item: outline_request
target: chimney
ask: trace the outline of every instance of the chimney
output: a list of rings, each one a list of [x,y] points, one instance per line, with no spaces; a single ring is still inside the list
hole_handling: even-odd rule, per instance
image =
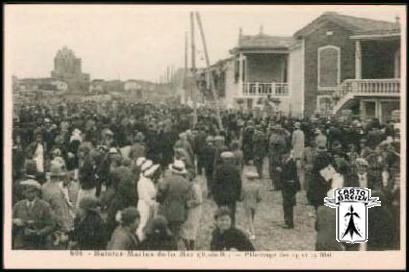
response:
[[[242,29],[240,26],[239,31],[239,37],[238,42],[240,45],[240,43],[242,36]]]
[[[399,27],[400,25],[400,17],[401,16],[397,15],[395,17],[395,22]]]
[[[263,25],[261,25],[260,28],[260,33],[258,34],[263,35]]]

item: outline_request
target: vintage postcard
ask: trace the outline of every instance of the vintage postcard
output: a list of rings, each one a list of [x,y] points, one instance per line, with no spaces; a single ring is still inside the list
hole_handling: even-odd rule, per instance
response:
[[[262,5],[6,4],[4,11],[4,126],[3,159],[4,215],[3,236],[4,264],[6,268],[138,269],[142,268],[181,269],[406,269],[406,39],[406,5]]]

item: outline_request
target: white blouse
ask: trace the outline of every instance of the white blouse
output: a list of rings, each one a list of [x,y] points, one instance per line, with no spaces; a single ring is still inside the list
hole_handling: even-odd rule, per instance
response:
[[[155,203],[155,201],[157,193],[155,186],[151,179],[141,176],[137,184],[138,196],[139,201],[143,201],[147,204],[150,205]]]

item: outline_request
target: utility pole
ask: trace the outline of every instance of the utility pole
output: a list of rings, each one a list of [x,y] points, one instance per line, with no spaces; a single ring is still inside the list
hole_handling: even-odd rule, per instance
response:
[[[184,66],[183,83],[182,87],[183,93],[183,98],[181,99],[185,100],[182,102],[186,102],[186,97],[187,91],[186,93],[187,82],[187,78],[188,60],[188,34],[189,33],[185,32],[185,53]]]
[[[190,17],[191,37],[191,62],[192,68],[191,66],[192,78],[193,84],[191,84],[191,97],[193,104],[193,109],[194,113],[193,120],[193,126],[195,126],[197,122],[197,115],[196,94],[196,73],[195,52],[195,43],[194,22],[194,13],[190,11]]]
[[[220,129],[223,130],[223,126],[220,114],[220,112],[217,95],[216,93],[215,86],[212,73],[210,70],[210,62],[207,49],[207,46],[203,29],[199,12],[196,12],[196,17],[199,28],[199,29],[201,36],[205,55],[206,65],[209,72],[209,77],[211,88],[212,94],[215,102],[217,118],[219,126]]]

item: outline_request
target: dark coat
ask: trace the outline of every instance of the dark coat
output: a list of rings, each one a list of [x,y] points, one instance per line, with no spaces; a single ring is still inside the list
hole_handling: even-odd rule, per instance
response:
[[[135,178],[130,169],[124,166],[120,166],[112,171],[112,185],[111,189],[113,193],[112,198],[108,198],[104,199],[106,205],[108,206],[106,222],[107,224],[108,234],[113,232],[117,224],[115,217],[117,212],[131,206],[136,207],[138,199],[135,181]]]
[[[100,215],[96,212],[89,212],[83,220],[81,220],[77,217],[74,222],[74,230],[72,234],[71,239],[78,242],[78,250],[105,250],[107,242],[107,235],[104,222]]]
[[[165,217],[170,222],[182,222],[186,221],[187,217],[187,203],[190,185],[186,178],[180,175],[172,174],[172,175],[165,177],[163,181],[160,185],[157,199],[161,204],[159,213]]]
[[[377,177],[374,175],[368,172],[367,173],[368,188],[371,189],[380,189],[382,186],[382,182],[379,177]],[[345,179],[344,183],[344,187],[360,187],[358,174],[354,173],[350,175],[348,179]]]
[[[201,164],[204,167],[206,175],[213,175],[215,157],[216,155],[216,148],[212,145],[206,144],[202,149],[200,154],[199,156],[199,160]]]
[[[135,233],[130,232],[128,229],[122,226],[118,226],[113,233],[111,239],[108,244],[107,246],[107,250],[137,250],[139,245],[139,241]]]
[[[300,184],[299,179],[297,175],[297,170],[295,161],[292,158],[285,162],[282,162],[281,166],[280,179],[281,185],[281,190],[283,198],[283,206],[292,206],[296,205],[296,194],[300,189]]]
[[[130,206],[136,206],[138,201],[137,196],[135,180],[135,177],[132,172],[128,167],[121,166],[113,171],[119,171],[119,181],[117,187],[116,193],[114,197],[114,201],[116,201],[119,209],[123,209]]]
[[[13,225],[13,249],[46,249],[45,247],[47,240],[47,236],[55,230],[56,224],[53,219],[51,207],[48,203],[40,199],[36,199],[32,208],[31,209],[27,207],[28,200],[22,200],[16,203],[13,207],[13,219],[19,218],[26,224],[20,227]],[[29,234],[28,231],[36,231],[38,234]]]
[[[317,232],[315,250],[320,251],[340,251],[344,250],[343,245],[336,240],[336,210],[325,206],[319,206],[317,213],[317,217],[315,225],[315,228]]]
[[[228,163],[224,162],[218,167],[215,172],[214,189],[213,193],[215,202],[220,206],[223,205],[227,205],[231,203],[234,203],[240,199],[241,191],[241,182],[240,173],[236,166],[232,163]]]
[[[94,165],[89,157],[87,158],[86,158],[83,164],[79,169],[79,181],[81,188],[82,189],[86,190],[91,189],[96,187],[96,182]]]
[[[323,205],[323,201],[327,194],[327,193],[331,186],[331,182],[326,182],[322,176],[319,171],[328,166],[331,162],[333,165],[333,160],[331,156],[326,152],[318,152],[315,158],[314,157],[313,165],[311,173],[311,179],[308,188],[307,194],[307,198],[310,204],[316,207]]]
[[[268,148],[267,142],[267,138],[264,132],[260,131],[255,131],[253,135],[253,153],[256,158],[258,158],[263,159],[267,152],[267,146]]]
[[[135,160],[140,157],[145,157],[146,155],[146,146],[144,144],[138,143],[134,143],[131,147],[130,151],[129,156],[131,159]]]
[[[210,250],[215,251],[219,251],[235,249],[239,251],[254,251],[255,249],[253,245],[242,231],[233,227],[222,234],[217,227],[212,233],[212,237],[210,245]]]
[[[393,218],[392,214],[388,208],[383,206],[380,206],[369,209],[368,214],[368,236],[367,249],[368,251],[391,250],[395,249],[394,246],[394,231],[395,233]]]
[[[163,251],[172,250],[177,250],[177,244],[175,239],[171,236],[160,236],[150,235],[152,236],[147,236],[147,237],[140,245],[138,249],[139,250],[165,250]]]

